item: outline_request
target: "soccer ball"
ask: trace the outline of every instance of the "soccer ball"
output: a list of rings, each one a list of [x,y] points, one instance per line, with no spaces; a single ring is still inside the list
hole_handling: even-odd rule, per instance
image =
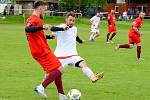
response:
[[[81,92],[77,89],[72,89],[68,92],[69,100],[80,100],[81,94]]]

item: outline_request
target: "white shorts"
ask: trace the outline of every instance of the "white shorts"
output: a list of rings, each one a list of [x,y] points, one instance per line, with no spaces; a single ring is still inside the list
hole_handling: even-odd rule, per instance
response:
[[[69,65],[71,65],[75,67],[76,67],[75,64],[80,61],[83,60],[85,60],[79,56],[73,56],[68,58],[63,59],[59,59],[59,60],[64,68],[65,68]]]
[[[91,28],[91,32],[94,33],[99,33],[99,29],[97,28]]]

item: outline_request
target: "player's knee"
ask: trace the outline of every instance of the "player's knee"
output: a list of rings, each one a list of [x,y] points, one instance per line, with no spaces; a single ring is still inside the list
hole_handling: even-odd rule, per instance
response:
[[[137,43],[137,46],[141,46],[141,43]]]
[[[134,47],[134,45],[133,44],[129,44],[129,47],[130,49]]]
[[[97,33],[97,36],[100,36],[100,33]]]
[[[82,68],[87,66],[88,65],[84,62],[86,61],[83,61],[79,63],[79,67]]]
[[[62,66],[57,69],[61,72],[62,75],[64,72],[64,68]]]

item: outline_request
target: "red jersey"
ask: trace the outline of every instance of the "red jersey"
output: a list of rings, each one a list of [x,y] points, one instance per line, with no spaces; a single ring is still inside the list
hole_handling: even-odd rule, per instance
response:
[[[44,34],[44,31],[42,30],[40,31],[38,31],[34,33],[29,33],[28,31],[27,35],[26,33],[27,37],[28,40],[31,53],[34,58],[38,58],[49,53],[50,51],[51,53],[51,51],[46,40],[46,38]],[[26,22],[26,26],[31,26],[29,25],[34,26],[41,26],[43,25],[41,20],[40,17],[39,17],[35,15],[31,15],[27,20]]]
[[[111,25],[115,25],[115,18],[116,20],[115,14],[110,14],[112,13],[108,14],[108,20],[109,20]]]
[[[128,34],[133,35],[140,35],[138,33],[134,31],[133,27],[137,27],[137,28],[140,32],[140,29],[142,25],[142,19],[140,18],[136,18],[134,22],[132,24],[132,28],[130,29],[130,33]]]

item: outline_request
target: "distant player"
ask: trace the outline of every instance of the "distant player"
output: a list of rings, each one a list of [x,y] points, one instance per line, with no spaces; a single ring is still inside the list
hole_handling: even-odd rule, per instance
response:
[[[130,31],[128,35],[129,43],[127,44],[118,44],[115,48],[115,50],[118,50],[120,48],[125,48],[130,49],[128,48],[133,48],[133,47],[136,42],[137,48],[137,59],[139,60],[143,60],[143,57],[142,59],[140,55],[141,53],[141,38],[140,37],[142,36],[142,32],[141,34],[140,29],[142,25],[142,19],[143,19],[145,14],[143,13],[141,13],[138,18],[136,18],[134,22],[132,24],[132,29],[131,27]]]
[[[47,86],[54,81],[58,91],[59,95],[59,100],[65,100],[68,98],[64,95],[64,91],[63,89],[61,77],[64,71],[64,70],[60,62],[56,56],[54,55],[52,51],[49,47],[45,37],[44,32],[43,30],[47,30],[49,29],[49,25],[43,25],[41,19],[43,19],[45,13],[46,7],[44,2],[42,1],[35,1],[34,4],[34,10],[31,16],[27,19],[26,24],[26,29],[25,27],[26,34],[30,49],[32,55],[35,60],[41,65],[45,72],[46,72],[47,76],[42,83],[42,84],[35,87],[35,91],[41,95],[42,97],[47,98],[47,96],[44,91]]]
[[[94,42],[94,39],[100,35],[99,27],[100,21],[100,12],[97,12],[95,16],[94,16],[90,19],[91,25],[91,31],[92,33],[89,39],[90,42]]]
[[[112,9],[109,15],[108,13],[108,32],[107,36],[106,43],[113,43],[112,39],[115,37],[116,33],[115,19],[116,19],[115,15],[115,11],[113,10]],[[111,35],[111,36],[110,37],[110,35]]]
[[[85,62],[85,60],[78,55],[76,47],[77,28],[75,25],[75,17],[74,13],[69,13],[68,15],[67,13],[66,20],[66,24],[62,24],[57,27],[61,27],[65,28],[67,25],[69,29],[67,31],[55,32],[54,31],[53,35],[56,36],[57,42],[57,46],[54,53],[58,58],[62,64],[64,68],[69,65],[73,65],[72,66],[81,68],[81,69],[86,76],[88,76],[93,83],[97,81],[98,80],[103,77],[103,73],[98,73],[94,75],[93,71],[89,68]]]

